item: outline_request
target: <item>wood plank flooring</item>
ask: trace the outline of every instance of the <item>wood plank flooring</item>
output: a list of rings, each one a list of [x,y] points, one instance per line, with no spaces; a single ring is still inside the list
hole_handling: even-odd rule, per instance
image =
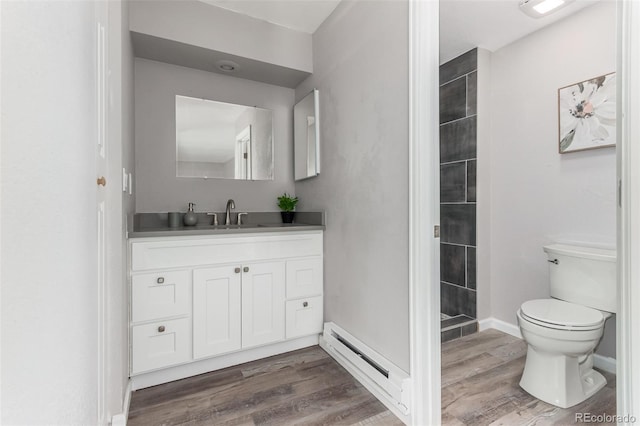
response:
[[[564,425],[575,424],[575,413],[607,414],[616,415],[615,375],[603,372],[609,383],[593,397],[577,406],[566,409],[561,409],[536,399],[520,388],[518,384],[524,367],[526,352],[526,344],[519,339],[495,330],[488,330],[442,344],[442,425]]]
[[[335,425],[399,426],[403,423],[396,417],[324,351],[316,346],[165,384],[137,391],[132,396],[128,422],[128,426],[145,425]]]
[[[132,396],[128,425],[343,425],[398,426],[403,424],[326,353],[318,347],[312,347],[137,391]],[[520,388],[518,384],[524,366],[526,346],[523,341],[495,330],[488,330],[442,344],[442,424],[455,426],[464,425],[564,425],[575,424],[575,413],[615,414],[615,376],[604,372],[608,385],[592,398],[571,409],[561,409],[535,399]]]

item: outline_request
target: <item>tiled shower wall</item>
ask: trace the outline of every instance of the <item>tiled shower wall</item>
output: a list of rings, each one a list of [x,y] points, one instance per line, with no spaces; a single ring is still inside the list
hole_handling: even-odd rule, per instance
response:
[[[463,315],[476,318],[476,144],[477,48],[466,53],[440,66],[440,173],[441,223],[441,312],[450,316]]]

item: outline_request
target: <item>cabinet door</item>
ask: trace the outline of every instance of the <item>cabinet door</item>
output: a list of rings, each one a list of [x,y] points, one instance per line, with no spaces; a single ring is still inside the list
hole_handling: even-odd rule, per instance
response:
[[[133,374],[165,367],[190,361],[190,353],[189,349],[190,337],[189,318],[173,320],[161,321],[132,327],[132,365],[131,369]]]
[[[321,257],[307,259],[286,261],[286,295],[287,299],[320,295],[323,293],[323,261]]]
[[[193,270],[193,355],[195,359],[207,357],[237,350],[241,348],[241,274],[240,265]]]
[[[286,335],[287,339],[321,333],[323,328],[323,299],[321,295],[314,297],[306,298],[295,300],[286,301]]]
[[[246,348],[283,340],[285,336],[285,262],[269,262],[271,263],[249,264],[243,265],[242,280],[242,347]]]

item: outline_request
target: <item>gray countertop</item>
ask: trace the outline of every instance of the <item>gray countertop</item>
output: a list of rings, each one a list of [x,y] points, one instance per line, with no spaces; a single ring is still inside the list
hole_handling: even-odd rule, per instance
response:
[[[164,227],[158,228],[146,228],[128,233],[129,238],[163,237],[180,236],[210,235],[233,234],[285,232],[325,230],[325,225],[310,225],[297,223],[295,224],[266,224],[252,225],[252,224],[237,226],[238,225],[224,226],[196,226],[190,227],[186,226],[175,228]]]
[[[209,225],[211,218],[206,216],[206,213],[199,213],[199,224],[195,226],[182,226],[173,228],[168,226],[167,213],[138,213],[131,217],[128,238],[166,237],[233,234],[291,232],[325,230],[324,219],[324,212],[296,212],[297,223],[287,224],[275,222],[280,219],[279,213],[267,212],[251,212],[246,216],[247,223],[242,225]]]

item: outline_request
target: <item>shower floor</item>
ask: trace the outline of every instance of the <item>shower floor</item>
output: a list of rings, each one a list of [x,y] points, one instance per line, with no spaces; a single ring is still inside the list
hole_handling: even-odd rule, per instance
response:
[[[451,316],[441,313],[441,342],[445,342],[451,340],[474,333],[478,331],[478,326],[477,319],[464,315]]]

